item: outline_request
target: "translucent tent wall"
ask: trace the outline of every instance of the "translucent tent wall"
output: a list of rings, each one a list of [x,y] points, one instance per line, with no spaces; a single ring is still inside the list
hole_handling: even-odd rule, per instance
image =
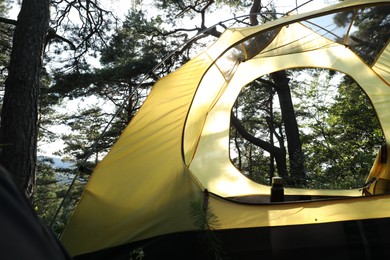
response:
[[[364,197],[361,190],[342,190],[338,191],[293,189],[286,189],[285,194],[347,196],[346,200],[313,202],[308,208],[302,203],[247,205],[239,204],[223,198],[253,195],[268,195],[270,187],[253,182],[242,175],[232,164],[229,158],[229,132],[231,108],[242,87],[262,75],[285,69],[301,67],[327,68],[343,72],[353,77],[366,93],[374,107],[386,138],[386,145],[390,147],[390,93],[389,80],[390,48],[388,42],[383,43],[368,61],[355,50],[349,36],[355,31],[354,19],[362,11],[374,6],[389,8],[389,0],[348,1],[320,10],[279,19],[256,27],[227,29],[215,43],[176,71],[157,81],[143,106],[104,159],[95,169],[76,209],[60,240],[73,255],[88,253],[161,235],[197,229],[189,213],[191,202],[203,198],[205,189],[210,192],[208,202],[219,221],[218,229],[228,229],[325,223],[335,221],[390,217],[390,213],[378,204],[390,202],[390,196],[374,197]],[[376,160],[370,175],[390,180],[389,167]],[[327,19],[345,11],[345,26],[341,29],[332,25],[334,19]],[[315,26],[326,21],[331,24]],[[348,199],[353,199],[353,203],[348,203]]]

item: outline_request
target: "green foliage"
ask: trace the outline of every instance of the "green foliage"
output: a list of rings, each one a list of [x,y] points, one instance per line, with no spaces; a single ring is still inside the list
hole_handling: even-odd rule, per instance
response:
[[[126,64],[131,64],[136,63],[132,67],[136,68],[138,64],[150,64],[142,71],[128,71],[129,74],[139,74],[140,72],[144,73],[151,69],[156,64],[154,62],[160,58],[164,57],[167,53],[165,49],[166,48],[164,40],[159,34],[162,30],[162,20],[158,17],[155,19],[147,19],[143,13],[139,12],[129,12],[123,25],[121,28],[117,29],[108,46],[102,49],[101,63],[110,67]]]
[[[191,210],[190,212],[193,219],[194,225],[200,229],[201,230],[211,230],[215,229],[218,225],[218,220],[209,207],[207,207],[206,211],[204,208],[204,202],[202,197],[191,202]]]
[[[306,111],[300,114],[302,125],[302,138],[306,157],[305,162],[308,179],[308,187],[317,188],[345,189],[361,187],[366,179],[379,148],[384,142],[383,134],[370,102],[360,87],[350,78],[344,76],[339,84],[332,86],[331,80],[334,73],[327,74],[314,69],[311,73],[313,77],[311,84],[307,84],[307,88],[301,89],[300,95],[305,91],[308,98],[301,102],[299,111]]]
[[[362,186],[370,170],[378,149],[384,142],[383,134],[377,118],[370,102],[360,87],[350,78],[331,71],[310,69],[302,70],[289,70],[291,88],[302,139],[304,154],[303,162],[305,166],[307,179],[306,187],[315,188],[340,189],[358,188]],[[255,136],[271,144],[270,133],[270,118],[272,118],[273,126],[278,137],[284,137],[284,130],[282,126],[280,112],[269,85],[256,83],[256,82],[242,90],[232,111],[239,115],[245,128]],[[231,127],[231,151],[233,163],[249,178],[260,183],[269,184],[269,179],[273,174],[274,163],[269,153],[264,151],[262,147],[252,144],[238,135]],[[277,139],[275,134],[273,144],[277,146],[284,145]]]
[[[138,86],[138,84],[153,67],[174,48],[175,44],[174,42],[167,40],[167,36],[161,26],[162,21],[158,18],[148,20],[142,12],[129,12],[121,28],[117,28],[108,45],[100,49],[101,59],[100,57],[101,68],[92,69],[86,65],[82,70],[75,70],[65,74],[61,71],[55,72],[54,77],[55,84],[51,87],[51,92],[72,98],[83,97],[90,95],[97,95],[103,98],[116,99],[122,99],[128,91]],[[145,82],[142,88],[148,88],[153,84]],[[160,73],[168,73],[164,71]]]
[[[104,128],[107,124],[109,119],[101,115],[104,113],[101,107],[89,107],[78,110],[77,115],[71,115],[63,117],[70,129],[69,134],[62,134],[62,139],[65,143],[66,147],[64,148],[63,153],[74,158],[76,161],[81,160],[89,156],[91,151],[88,151],[88,148],[93,149],[92,154],[93,152],[98,159],[100,153],[104,153],[110,147],[111,147],[114,141],[108,135],[98,141],[96,145],[95,144],[103,131]]]
[[[191,202],[190,209],[190,213],[193,219],[193,224],[200,230],[199,235],[200,243],[205,247],[204,249],[212,259],[223,259],[224,253],[222,244],[215,230],[218,226],[218,219],[214,214],[209,206],[203,203],[208,203],[202,197]]]
[[[67,97],[71,99],[94,96],[103,103],[107,104],[104,109],[97,105],[92,104],[90,108],[81,109],[75,114],[61,116],[62,122],[70,128],[71,133],[61,136],[67,146],[61,153],[71,155],[78,159],[87,157],[91,151],[84,151],[92,148],[96,158],[100,158],[99,154],[107,151],[137,111],[148,92],[153,82],[145,81],[143,85],[138,84],[145,76],[168,52],[167,47],[162,35],[158,36],[159,28],[161,21],[157,19],[148,22],[142,13],[130,12],[121,28],[117,29],[110,42],[107,46],[101,49],[101,63],[104,67],[92,69],[86,67],[86,71],[74,71],[68,74],[60,73],[54,73],[54,84],[47,92],[51,96]],[[113,117],[114,119],[104,134],[103,138],[94,146],[96,140]]]
[[[56,208],[59,206],[60,200],[57,196],[57,192],[59,189],[58,181],[55,175],[55,170],[52,165],[53,162],[48,159],[43,159],[38,161],[37,176],[33,203],[34,207],[37,212],[46,223],[49,223],[51,219],[54,214]]]
[[[144,259],[145,254],[142,247],[138,248],[130,252],[130,260],[140,260]]]
[[[390,33],[390,21],[388,17],[390,12],[390,6],[379,6],[377,7],[365,8],[361,10],[355,19],[355,23],[354,24],[355,28],[354,32],[350,35],[351,47],[356,50],[366,63],[371,65],[375,62],[374,57],[385,47],[388,42],[388,36]]]
[[[67,191],[69,184],[69,169],[63,169],[55,168],[53,160],[49,158],[41,157],[38,161],[36,177],[36,182],[33,200],[33,206],[37,213],[48,226],[50,226],[55,215]],[[76,202],[79,200],[83,185],[77,185],[68,196],[68,201],[72,202],[67,204],[61,210],[59,215],[51,227],[53,232],[58,235],[61,233],[69,217],[73,211]]]
[[[270,133],[270,127],[269,123],[273,122],[274,130],[280,133],[283,131],[281,126],[282,122],[280,110],[273,108],[273,100],[275,96],[275,92],[270,85],[272,83],[265,77],[260,80],[255,81],[242,89],[234,105],[233,111],[240,119],[245,129],[257,138],[269,143],[271,146],[278,142]],[[274,164],[273,160],[269,157],[269,153],[262,148],[241,137],[237,132],[234,127],[231,127],[230,135],[231,139],[230,149],[231,151],[231,158],[234,164],[249,178],[259,183],[265,184],[269,184],[274,173],[273,169],[269,166]],[[280,134],[281,138],[284,135]]]

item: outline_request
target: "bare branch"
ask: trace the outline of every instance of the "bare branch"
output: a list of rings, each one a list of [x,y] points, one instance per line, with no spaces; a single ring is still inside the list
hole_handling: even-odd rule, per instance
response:
[[[17,25],[17,21],[15,20],[10,19],[6,18],[0,17],[0,23],[10,24],[13,25]]]
[[[46,49],[47,44],[49,44],[49,42],[53,40],[58,39],[65,42],[69,44],[73,50],[76,50],[76,46],[69,40],[57,34],[55,30],[53,30],[55,29],[50,27],[46,36],[45,47],[44,49]]]
[[[58,0],[52,1],[52,5],[55,10],[55,16],[52,20],[55,22],[52,26],[54,30],[59,31],[68,32],[67,35],[72,35],[63,37],[57,34],[56,39],[68,43],[76,52],[73,65],[76,66],[85,54],[89,52],[93,46],[100,48],[101,45],[107,45],[106,40],[105,30],[110,25],[110,21],[115,21],[116,24],[117,19],[113,12],[103,9],[100,5],[98,0]]]

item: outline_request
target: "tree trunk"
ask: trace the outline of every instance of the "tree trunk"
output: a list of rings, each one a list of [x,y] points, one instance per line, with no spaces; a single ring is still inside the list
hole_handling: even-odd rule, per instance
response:
[[[275,85],[281,108],[283,124],[284,123],[287,140],[289,158],[290,168],[290,174],[287,182],[293,186],[303,186],[305,177],[304,171],[302,147],[297,123],[295,115],[295,111],[293,106],[289,84],[289,80],[284,70],[279,72],[275,72],[270,75]],[[253,0],[250,12],[252,14],[258,12],[261,8],[261,0]],[[250,22],[253,27],[258,24],[257,15],[250,15]],[[281,161],[280,155],[271,154],[271,156],[275,156],[275,159]],[[282,176],[282,175],[279,171],[279,175]]]
[[[24,0],[22,4],[14,34],[8,77],[5,83],[5,91],[1,116],[0,141],[1,148],[0,159],[1,164],[12,173],[16,182],[25,192],[28,198],[31,199],[35,177],[37,147],[38,117],[38,100],[43,53],[45,38],[49,25],[49,14],[50,0]]]
[[[279,71],[271,74],[271,77],[275,84],[275,87],[278,95],[279,101],[281,107],[282,119],[284,124],[287,141],[288,152],[289,156],[290,168],[290,177],[289,183],[295,186],[302,186],[305,177],[304,174],[303,157],[302,148],[298,125],[296,120],[295,111],[293,106],[289,84],[289,80],[286,75],[285,71]]]
[[[231,113],[231,122],[232,124],[240,135],[245,139],[251,143],[263,149],[274,156],[275,161],[276,159],[277,169],[280,177],[287,178],[288,174],[286,166],[286,152],[283,146],[279,148],[269,143],[258,138],[257,138],[248,132],[245,128],[234,115],[235,114]]]

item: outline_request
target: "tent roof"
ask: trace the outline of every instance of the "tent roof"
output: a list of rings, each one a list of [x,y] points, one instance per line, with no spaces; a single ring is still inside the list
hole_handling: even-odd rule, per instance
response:
[[[349,44],[349,34],[359,28],[353,26],[353,18],[346,19],[349,23],[341,29],[347,29],[347,34],[340,33],[339,27],[310,26],[319,22],[330,22],[332,26],[334,20],[316,18],[348,11],[357,16],[359,9],[379,4],[389,4],[388,0],[347,1],[316,11],[287,17],[254,27],[227,29],[215,43],[177,70],[158,81],[140,110],[130,123],[108,154],[95,169],[87,185],[83,195],[71,219],[62,236],[62,241],[73,255],[81,254],[128,243],[159,235],[196,229],[189,213],[190,203],[202,196],[205,189],[222,197],[250,195],[267,195],[270,187],[255,183],[242,175],[232,164],[229,158],[229,140],[230,110],[241,88],[260,76],[280,70],[301,67],[312,67],[327,68],[343,72],[354,78],[364,90],[374,106],[385,135],[386,143],[390,146],[390,97],[389,78],[390,48],[387,41],[375,55],[364,60]],[[305,211],[297,212],[296,207],[280,205],[272,209],[267,206],[260,208],[239,205],[216,198],[210,198],[221,224],[220,229],[270,225],[288,225],[300,223],[311,223],[311,214],[324,214],[323,210],[319,208],[309,213]],[[365,212],[354,211],[348,214],[331,214],[343,211],[332,204],[321,220],[325,222],[350,218],[360,219],[368,217],[387,216],[385,211],[378,209],[367,216]],[[336,195],[361,196],[361,190],[337,191],[286,189],[286,194]],[[276,216],[277,212],[289,215],[288,219]],[[335,32],[331,36],[329,30]],[[336,37],[337,33],[344,37]]]

